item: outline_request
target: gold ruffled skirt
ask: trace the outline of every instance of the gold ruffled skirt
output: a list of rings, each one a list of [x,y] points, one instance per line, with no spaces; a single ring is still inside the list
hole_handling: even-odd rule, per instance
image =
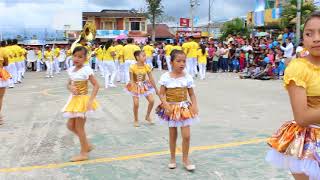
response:
[[[139,82],[133,83],[130,82],[126,85],[125,90],[127,93],[133,96],[139,97],[143,96],[147,96],[154,93],[155,91],[155,90],[151,83],[149,83],[151,82],[146,80],[146,81]]]
[[[4,68],[0,68],[0,88],[7,87],[9,86],[10,78],[12,77],[10,73],[5,69]]]
[[[300,126],[293,121],[284,123],[279,130],[267,140],[268,145],[272,148],[267,155],[266,160],[274,166],[280,168],[289,170],[293,173],[298,174],[306,174],[311,179],[320,179],[320,127],[317,126],[303,127]]]
[[[183,127],[192,125],[194,123],[199,121],[198,117],[194,114],[192,113],[191,108],[191,102],[187,101],[182,101],[184,102],[170,102],[169,104],[173,112],[170,115],[166,114],[166,111],[161,103],[156,109],[156,113],[158,118],[161,123],[168,124],[169,127]]]

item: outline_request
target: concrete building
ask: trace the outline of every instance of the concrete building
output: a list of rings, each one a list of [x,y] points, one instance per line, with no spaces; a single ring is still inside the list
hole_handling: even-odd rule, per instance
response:
[[[147,33],[146,16],[144,13],[140,13],[135,10],[103,10],[100,12],[82,12],[83,26],[86,22],[90,22],[96,25],[97,33],[98,38],[103,39],[114,38],[119,35],[123,34],[129,37],[135,38],[133,39],[138,42],[143,42],[147,40]]]

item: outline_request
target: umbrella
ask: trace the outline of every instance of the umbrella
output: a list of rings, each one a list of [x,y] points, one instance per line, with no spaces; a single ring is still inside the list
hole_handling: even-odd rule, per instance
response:
[[[122,34],[118,35],[115,39],[116,40],[120,40],[129,38],[128,37],[128,36],[124,34]]]

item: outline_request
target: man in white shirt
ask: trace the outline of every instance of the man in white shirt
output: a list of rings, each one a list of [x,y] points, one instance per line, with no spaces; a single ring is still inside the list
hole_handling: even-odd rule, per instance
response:
[[[227,44],[233,43],[234,41],[234,39],[231,34],[229,34],[227,40]]]
[[[249,50],[253,51],[253,49],[251,45],[250,45],[248,41],[245,46],[242,47],[242,51],[243,50],[246,52],[250,51]]]
[[[28,48],[27,55],[27,59],[28,67],[30,67],[32,71],[35,71],[36,66],[35,61],[36,63],[36,55],[34,49],[33,49],[29,47]]]
[[[281,50],[285,51],[284,52],[284,57],[288,59],[292,58],[294,49],[294,47],[291,41],[292,41],[291,38],[287,38],[286,41],[286,47],[281,46]]]

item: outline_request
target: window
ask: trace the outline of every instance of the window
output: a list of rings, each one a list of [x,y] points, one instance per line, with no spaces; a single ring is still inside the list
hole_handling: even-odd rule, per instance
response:
[[[139,31],[140,29],[140,22],[131,22],[131,31]]]
[[[104,21],[100,23],[100,28],[104,30],[114,30],[114,22],[110,21]]]
[[[125,21],[125,30],[130,30],[129,24],[130,25],[128,21]]]
[[[145,31],[146,27],[144,26],[146,26],[145,22],[141,22],[141,24],[140,22],[141,28],[140,27],[141,31]]]

